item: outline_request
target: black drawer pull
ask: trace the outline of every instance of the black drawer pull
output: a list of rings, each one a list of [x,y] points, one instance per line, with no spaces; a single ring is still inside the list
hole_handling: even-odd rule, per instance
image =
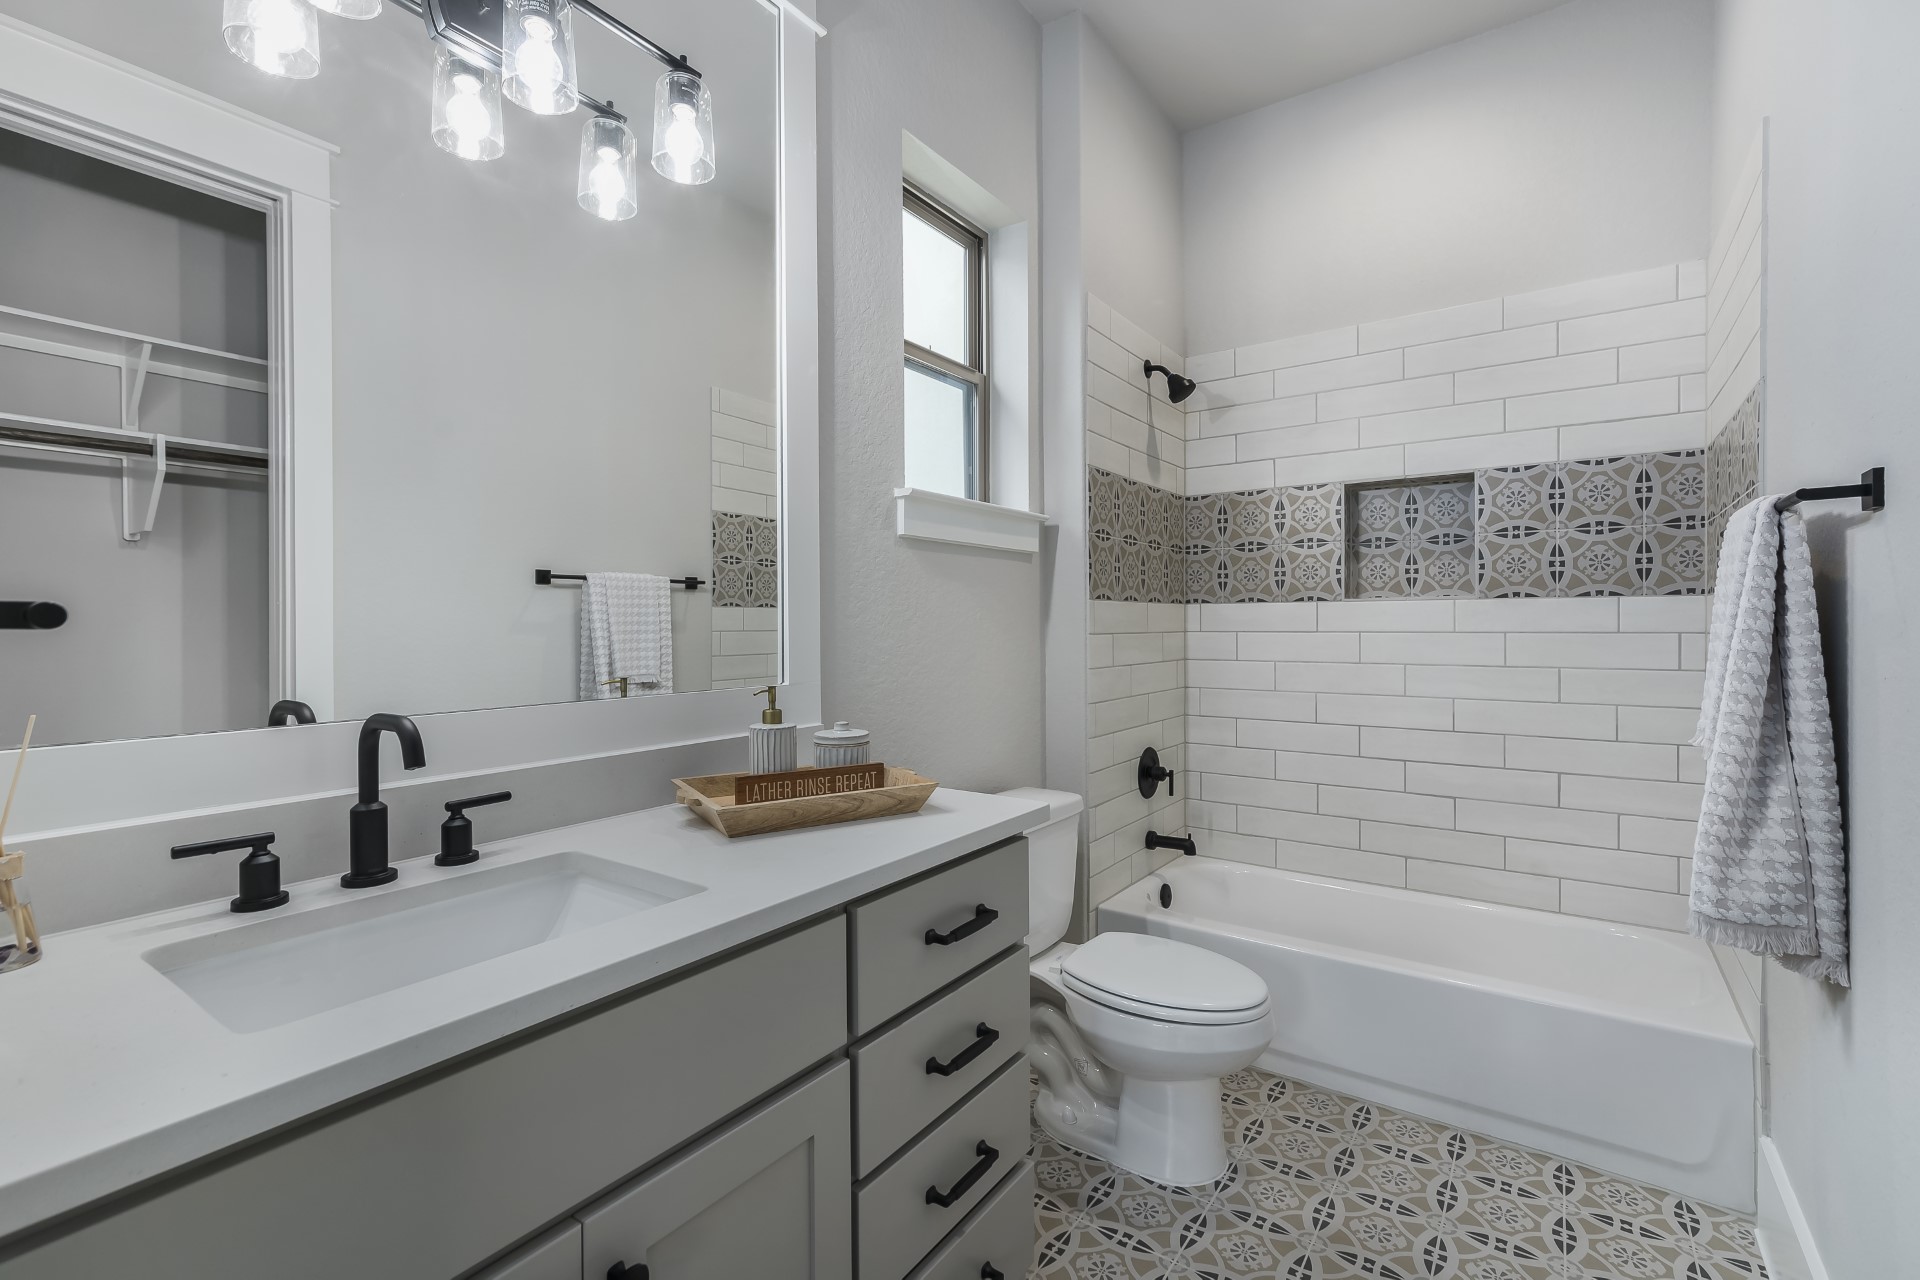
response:
[[[999,918],[999,912],[982,903],[977,905],[973,915],[968,921],[948,932],[943,933],[929,928],[925,935],[925,944],[946,946],[962,940],[988,927]]]
[[[925,1203],[945,1208],[951,1206],[965,1196],[998,1160],[1000,1152],[983,1139],[978,1142],[976,1147],[977,1161],[949,1191],[942,1193],[937,1187],[931,1186],[926,1191]]]
[[[980,1274],[981,1280],[1005,1280],[1004,1274],[991,1263],[987,1262],[982,1265]]]
[[[926,1074],[948,1077],[954,1074],[974,1061],[999,1039],[1000,1033],[982,1021],[976,1028],[976,1039],[965,1049],[946,1063],[941,1063],[936,1057],[930,1057],[925,1064]]]
[[[622,1261],[618,1261],[607,1271],[607,1280],[650,1280],[650,1269],[645,1263],[629,1266]]]

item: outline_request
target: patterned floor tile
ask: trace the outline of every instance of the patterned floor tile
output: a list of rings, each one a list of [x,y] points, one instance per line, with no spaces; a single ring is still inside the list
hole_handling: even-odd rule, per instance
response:
[[[1212,1187],[1174,1188],[1152,1183],[1060,1146],[1035,1127],[1037,1250],[1029,1280],[1345,1280],[1766,1280],[1751,1220],[1740,1215],[1554,1157],[1261,1072],[1246,1070],[1221,1081],[1231,1164]]]

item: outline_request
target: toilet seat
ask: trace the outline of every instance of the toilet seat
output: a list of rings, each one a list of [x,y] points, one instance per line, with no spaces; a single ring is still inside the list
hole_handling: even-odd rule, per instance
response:
[[[1098,1005],[1137,1017],[1184,1025],[1234,1025],[1257,1021],[1267,1015],[1269,1003],[1266,985],[1252,970],[1224,956],[1182,942],[1142,934],[1110,933],[1097,936],[1068,955],[1061,966],[1061,982],[1068,990]]]

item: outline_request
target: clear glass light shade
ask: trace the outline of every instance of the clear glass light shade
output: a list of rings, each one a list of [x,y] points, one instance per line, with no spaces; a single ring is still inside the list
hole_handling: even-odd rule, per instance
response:
[[[315,77],[321,69],[317,15],[307,0],[224,0],[224,33],[227,46],[238,57],[261,70],[279,76],[301,79]]]
[[[637,214],[637,143],[632,131],[623,122],[606,117],[596,116],[588,120],[583,132],[579,176],[578,203],[589,213],[609,221],[623,221]]]
[[[308,0],[313,6],[323,12],[349,19],[364,20],[376,17],[382,12],[384,0]]]
[[[699,77],[675,70],[662,76],[656,87],[652,163],[656,171],[672,181],[692,185],[708,182],[715,176],[714,143],[711,95]]]
[[[502,92],[499,73],[481,64],[470,62],[444,45],[438,45],[432,97],[432,138],[440,148],[463,159],[482,161],[497,159],[504,151]]]
[[[565,115],[575,110],[579,102],[570,0],[505,0],[503,86],[506,97],[520,107],[541,115]]]

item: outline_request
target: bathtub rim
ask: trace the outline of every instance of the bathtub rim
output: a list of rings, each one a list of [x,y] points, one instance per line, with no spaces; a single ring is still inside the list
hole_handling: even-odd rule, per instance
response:
[[[1458,988],[1489,990],[1539,1006],[1565,1008],[1651,1028],[1700,1036],[1751,1050],[1756,1048],[1720,967],[1704,942],[1684,933],[1377,884],[1211,858],[1206,863],[1230,869],[1231,873],[1267,875],[1345,891],[1413,901],[1434,900],[1495,913],[1550,918],[1559,927],[1637,936],[1652,935],[1663,944],[1675,939],[1702,950],[1698,958],[1712,978],[1712,995],[1694,1011],[1664,1018],[1646,1009],[1551,987],[1418,960],[1413,960],[1229,922],[1181,910],[1177,905],[1161,908],[1142,887],[1164,879],[1182,863],[1167,864],[1100,902],[1095,909],[1096,925],[1108,908],[1145,926],[1155,917],[1177,919],[1204,931],[1225,935],[1240,941],[1325,957],[1375,970],[1404,973]],[[1122,905],[1129,895],[1136,895],[1132,905]]]

